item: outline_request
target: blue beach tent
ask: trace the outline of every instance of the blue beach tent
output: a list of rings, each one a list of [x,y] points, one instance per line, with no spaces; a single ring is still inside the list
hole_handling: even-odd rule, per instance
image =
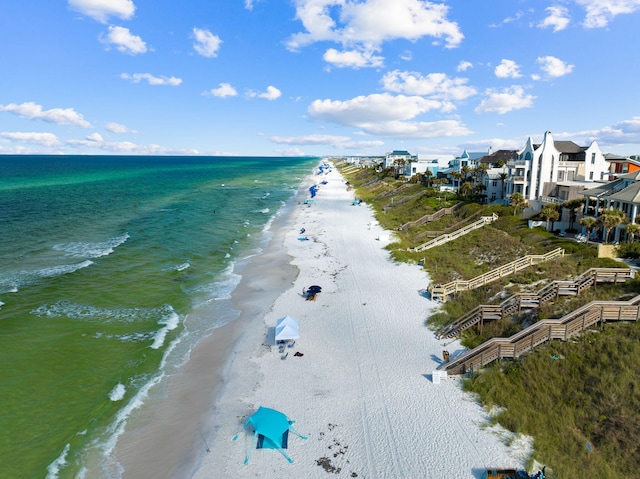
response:
[[[256,412],[245,421],[244,428],[252,426],[254,430],[253,438],[256,442],[256,449],[265,448],[278,449],[291,464],[293,461],[284,450],[288,445],[288,435],[289,430],[306,441],[307,437],[301,435],[291,426],[295,421],[289,420],[285,414],[273,409],[260,406]],[[247,465],[249,462],[251,448],[243,464]],[[239,435],[236,435],[233,439],[234,441],[238,439]]]

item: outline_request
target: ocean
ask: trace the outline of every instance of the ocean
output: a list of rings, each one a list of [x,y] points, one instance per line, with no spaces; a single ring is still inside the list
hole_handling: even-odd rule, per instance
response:
[[[307,157],[163,157],[117,156],[0,156],[0,431],[0,478],[84,478],[85,465],[91,456],[110,454],[131,410],[144,406],[147,390],[182,364],[198,341],[215,332],[215,328],[238,317],[229,296],[241,278],[234,272],[234,265],[260,253],[268,238],[268,226],[320,159]]]

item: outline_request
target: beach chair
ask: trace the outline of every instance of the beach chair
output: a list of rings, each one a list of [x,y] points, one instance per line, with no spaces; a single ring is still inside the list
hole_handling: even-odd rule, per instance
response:
[[[286,353],[286,354],[281,357],[281,360],[286,360],[289,354],[289,352]]]

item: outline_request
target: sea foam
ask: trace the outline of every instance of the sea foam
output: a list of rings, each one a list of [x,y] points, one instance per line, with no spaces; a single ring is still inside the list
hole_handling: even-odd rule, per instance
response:
[[[93,243],[89,242],[74,242],[54,245],[52,249],[59,251],[63,251],[69,256],[81,258],[96,258],[110,255],[119,246],[126,242],[130,236],[127,232],[111,238],[103,242],[97,242]]]
[[[119,383],[111,390],[109,394],[109,398],[113,401],[119,401],[123,399],[126,392],[126,388],[123,384]]]

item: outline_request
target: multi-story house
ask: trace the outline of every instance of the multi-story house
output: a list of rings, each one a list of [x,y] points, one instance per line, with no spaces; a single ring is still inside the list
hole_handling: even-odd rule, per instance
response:
[[[544,135],[543,143],[535,144],[530,136],[522,149],[518,151],[517,158],[510,160],[507,164],[509,176],[506,183],[508,196],[516,192],[521,193],[534,209],[540,209],[544,203],[555,202],[559,203],[576,198],[580,198],[580,191],[592,187],[598,186],[598,182],[608,181],[609,177],[609,163],[594,140],[588,147],[580,146],[571,141],[554,141],[551,132],[547,131]]]

